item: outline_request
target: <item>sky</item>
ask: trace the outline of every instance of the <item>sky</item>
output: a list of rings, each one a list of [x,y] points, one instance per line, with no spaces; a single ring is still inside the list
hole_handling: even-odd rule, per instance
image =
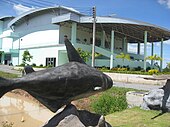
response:
[[[71,7],[85,14],[90,15],[92,14],[92,7],[96,5],[96,11],[98,16],[116,16],[126,18],[133,19],[153,24],[166,28],[170,30],[170,0],[28,0],[0,0],[0,17],[3,16],[10,15],[15,16],[34,8],[51,6],[60,5]],[[167,62],[170,62],[170,40],[165,42],[164,41],[163,67],[165,67]],[[159,43],[155,43],[154,52],[154,54],[160,55],[160,43],[158,42]],[[130,44],[129,48],[132,52],[136,52],[136,46]],[[151,55],[151,46],[149,43],[147,48],[148,52],[147,56]],[[144,50],[141,50],[141,54],[142,52]]]

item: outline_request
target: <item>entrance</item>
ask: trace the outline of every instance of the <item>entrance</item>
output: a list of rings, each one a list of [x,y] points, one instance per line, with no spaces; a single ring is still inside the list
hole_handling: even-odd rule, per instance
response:
[[[4,59],[4,63],[5,65],[9,65],[11,60],[11,54],[5,54]]]

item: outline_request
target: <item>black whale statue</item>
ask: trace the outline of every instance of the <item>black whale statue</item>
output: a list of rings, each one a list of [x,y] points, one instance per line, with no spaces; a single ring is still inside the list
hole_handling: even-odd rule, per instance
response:
[[[65,39],[65,43],[67,51],[69,61],[70,62],[63,65],[53,68],[51,68],[44,70],[34,72],[33,68],[28,67],[24,68],[27,74],[21,78],[11,79],[0,78],[0,97],[1,97],[6,93],[12,90],[17,89],[21,89],[26,91],[35,98],[41,103],[53,112],[55,112],[60,108],[65,105],[67,105],[71,103],[71,101],[89,96],[101,91],[103,91],[112,87],[113,83],[110,77],[99,71],[94,68],[93,68],[88,65],[86,65],[68,39]]]

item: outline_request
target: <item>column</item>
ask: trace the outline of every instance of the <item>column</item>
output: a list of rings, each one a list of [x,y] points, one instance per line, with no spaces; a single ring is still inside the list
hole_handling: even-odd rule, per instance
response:
[[[0,36],[3,32],[3,21],[0,20]],[[0,38],[0,49],[2,49],[2,38]]]
[[[127,39],[125,36],[123,39],[123,52],[126,53],[127,53],[127,41],[126,43]]]
[[[151,46],[151,56],[155,55],[154,54],[154,43],[152,41]],[[153,60],[151,60],[151,66],[153,66]]]
[[[161,47],[160,56],[162,59],[160,62],[160,70],[162,73],[163,60],[163,37],[161,40]]]
[[[137,54],[140,55],[140,42],[138,42],[137,48],[138,46],[137,50]]]
[[[101,47],[105,48],[105,35],[106,35],[104,30],[102,31],[101,40]]]
[[[111,34],[111,50],[110,63],[110,69],[114,68],[113,67],[113,62],[114,48],[114,31],[112,29]]]
[[[146,59],[145,59],[147,55],[147,31],[145,31],[144,34],[144,69],[146,72]]]
[[[71,35],[71,42],[72,44],[76,43],[77,33],[77,23],[76,22],[72,22]]]

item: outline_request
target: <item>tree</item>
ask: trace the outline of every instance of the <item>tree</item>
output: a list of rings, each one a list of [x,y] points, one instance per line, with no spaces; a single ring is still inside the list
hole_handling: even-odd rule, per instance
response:
[[[33,55],[32,57],[28,50],[25,50],[22,56],[23,56],[22,61],[22,63],[24,66],[28,64],[27,62],[31,62],[31,59],[33,59]]]
[[[128,54],[124,54],[123,52],[121,53],[117,55],[116,54],[116,58],[122,59],[123,60],[123,64],[125,59],[127,60],[130,60],[130,55]]]
[[[165,63],[167,64],[166,66],[169,70],[170,68],[170,62],[167,62],[169,63]]]
[[[88,61],[90,56],[91,56],[90,52],[85,51],[80,48],[78,48],[77,51],[82,59],[86,62]]]

